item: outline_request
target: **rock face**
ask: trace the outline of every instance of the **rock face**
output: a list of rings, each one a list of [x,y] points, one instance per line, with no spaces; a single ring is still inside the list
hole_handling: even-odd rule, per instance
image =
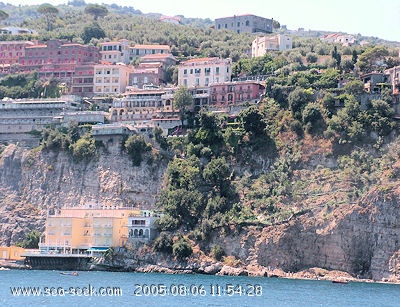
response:
[[[239,236],[229,236],[217,241],[227,253],[241,259],[246,265],[260,265],[271,269],[280,268],[287,272],[296,272],[314,267],[343,271],[350,273],[353,277],[357,277],[378,280],[400,281],[400,218],[399,189],[389,189],[383,190],[376,187],[356,204],[340,207],[331,213],[331,217],[327,219],[320,217],[318,212],[310,212],[281,225],[267,227],[262,229],[254,227],[249,227]]]
[[[29,151],[15,145],[10,145],[5,148],[0,158],[0,245],[12,244],[21,239],[31,229],[43,229],[44,222],[47,211],[64,206],[75,206],[92,203],[119,205],[130,205],[140,208],[152,208],[160,190],[166,166],[166,163],[155,163],[149,166],[144,160],[140,167],[133,167],[127,156],[118,152],[101,152],[98,157],[88,163],[82,162],[74,163],[71,158],[65,153]]]

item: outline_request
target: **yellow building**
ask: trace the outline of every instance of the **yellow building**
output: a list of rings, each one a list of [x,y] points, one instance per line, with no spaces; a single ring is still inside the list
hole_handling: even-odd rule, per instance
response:
[[[111,247],[116,247],[125,245],[128,235],[128,217],[139,213],[140,211],[129,208],[114,206],[88,205],[84,207],[74,208],[64,208],[55,214],[49,215],[46,220],[46,228],[44,241],[39,244],[41,253],[70,253],[75,254],[84,253],[88,251],[104,251]]]
[[[21,255],[25,253],[25,249],[21,247],[13,246],[5,247],[7,246],[0,246],[0,259],[5,260],[22,260],[25,258],[21,256]]]

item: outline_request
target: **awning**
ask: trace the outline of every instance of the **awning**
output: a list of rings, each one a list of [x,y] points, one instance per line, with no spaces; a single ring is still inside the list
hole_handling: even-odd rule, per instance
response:
[[[110,248],[106,247],[92,247],[87,250],[89,252],[105,252]]]

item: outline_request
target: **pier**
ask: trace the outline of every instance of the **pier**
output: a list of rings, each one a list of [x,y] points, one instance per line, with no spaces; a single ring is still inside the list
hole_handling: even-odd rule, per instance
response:
[[[25,256],[25,265],[26,265],[33,269],[54,270],[86,270],[90,261],[92,258],[92,256],[85,254],[41,254],[26,254],[21,256]]]

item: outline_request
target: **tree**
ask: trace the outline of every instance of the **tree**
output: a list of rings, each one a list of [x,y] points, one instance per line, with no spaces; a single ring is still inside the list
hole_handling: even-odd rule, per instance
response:
[[[368,49],[358,57],[357,65],[362,72],[367,73],[374,71],[381,71],[384,67],[384,63],[385,59],[389,54],[389,53],[386,47],[382,46],[376,46]]]
[[[52,23],[55,17],[59,12],[59,10],[51,4],[46,3],[39,6],[38,10],[38,13],[44,16],[46,20],[47,26],[47,31],[51,31],[52,29]]]
[[[365,92],[364,87],[364,83],[360,80],[352,80],[348,82],[347,82],[345,86],[344,87],[346,93],[353,95],[357,97],[364,93]]]
[[[341,62],[341,55],[337,50],[337,46],[334,46],[334,50],[332,52],[332,58],[334,59],[336,63],[336,67],[340,68]]]
[[[24,240],[20,242],[19,242],[15,245],[23,248],[34,249],[35,249],[39,248],[40,234],[38,231],[34,230],[33,230],[26,234]]]
[[[81,37],[86,45],[87,44],[92,40],[90,39],[94,38],[99,39],[107,37],[104,31],[97,23],[92,23],[94,24],[85,27]]]
[[[224,157],[220,158],[212,159],[203,170],[203,177],[205,181],[209,184],[216,187],[220,190],[225,186],[223,185],[229,184],[229,179],[230,171],[229,166],[226,162],[225,158]]]
[[[147,152],[151,151],[151,145],[147,143],[146,142],[143,137],[143,136],[136,135],[132,135],[126,140],[125,144],[124,144],[127,151],[132,160],[134,166],[139,166],[141,163],[143,159],[143,155]]]
[[[86,14],[92,15],[94,18],[94,20],[96,20],[100,17],[104,17],[108,14],[108,10],[105,6],[97,4],[90,4],[85,7],[84,12]]]
[[[254,136],[257,137],[263,136],[265,133],[265,128],[266,126],[261,113],[260,112],[257,106],[253,106],[241,111],[238,116],[246,132],[248,132]]]
[[[0,10],[0,22],[1,22],[9,17],[9,14],[2,10]]]
[[[277,30],[278,29],[280,28],[280,24],[277,20],[273,20],[273,28]]]
[[[306,105],[313,100],[313,95],[312,91],[306,90],[302,88],[298,87],[290,93],[288,99],[290,108],[294,117],[298,119],[301,119],[303,110]]]
[[[180,118],[183,125],[187,108],[193,104],[193,97],[187,87],[183,86],[180,86],[174,95],[174,106],[179,109],[180,114]]]
[[[322,127],[324,122],[321,110],[318,104],[316,103],[309,103],[304,109],[302,113],[302,118],[303,122],[306,126],[306,128],[307,132],[311,133],[311,134],[319,132]]]

